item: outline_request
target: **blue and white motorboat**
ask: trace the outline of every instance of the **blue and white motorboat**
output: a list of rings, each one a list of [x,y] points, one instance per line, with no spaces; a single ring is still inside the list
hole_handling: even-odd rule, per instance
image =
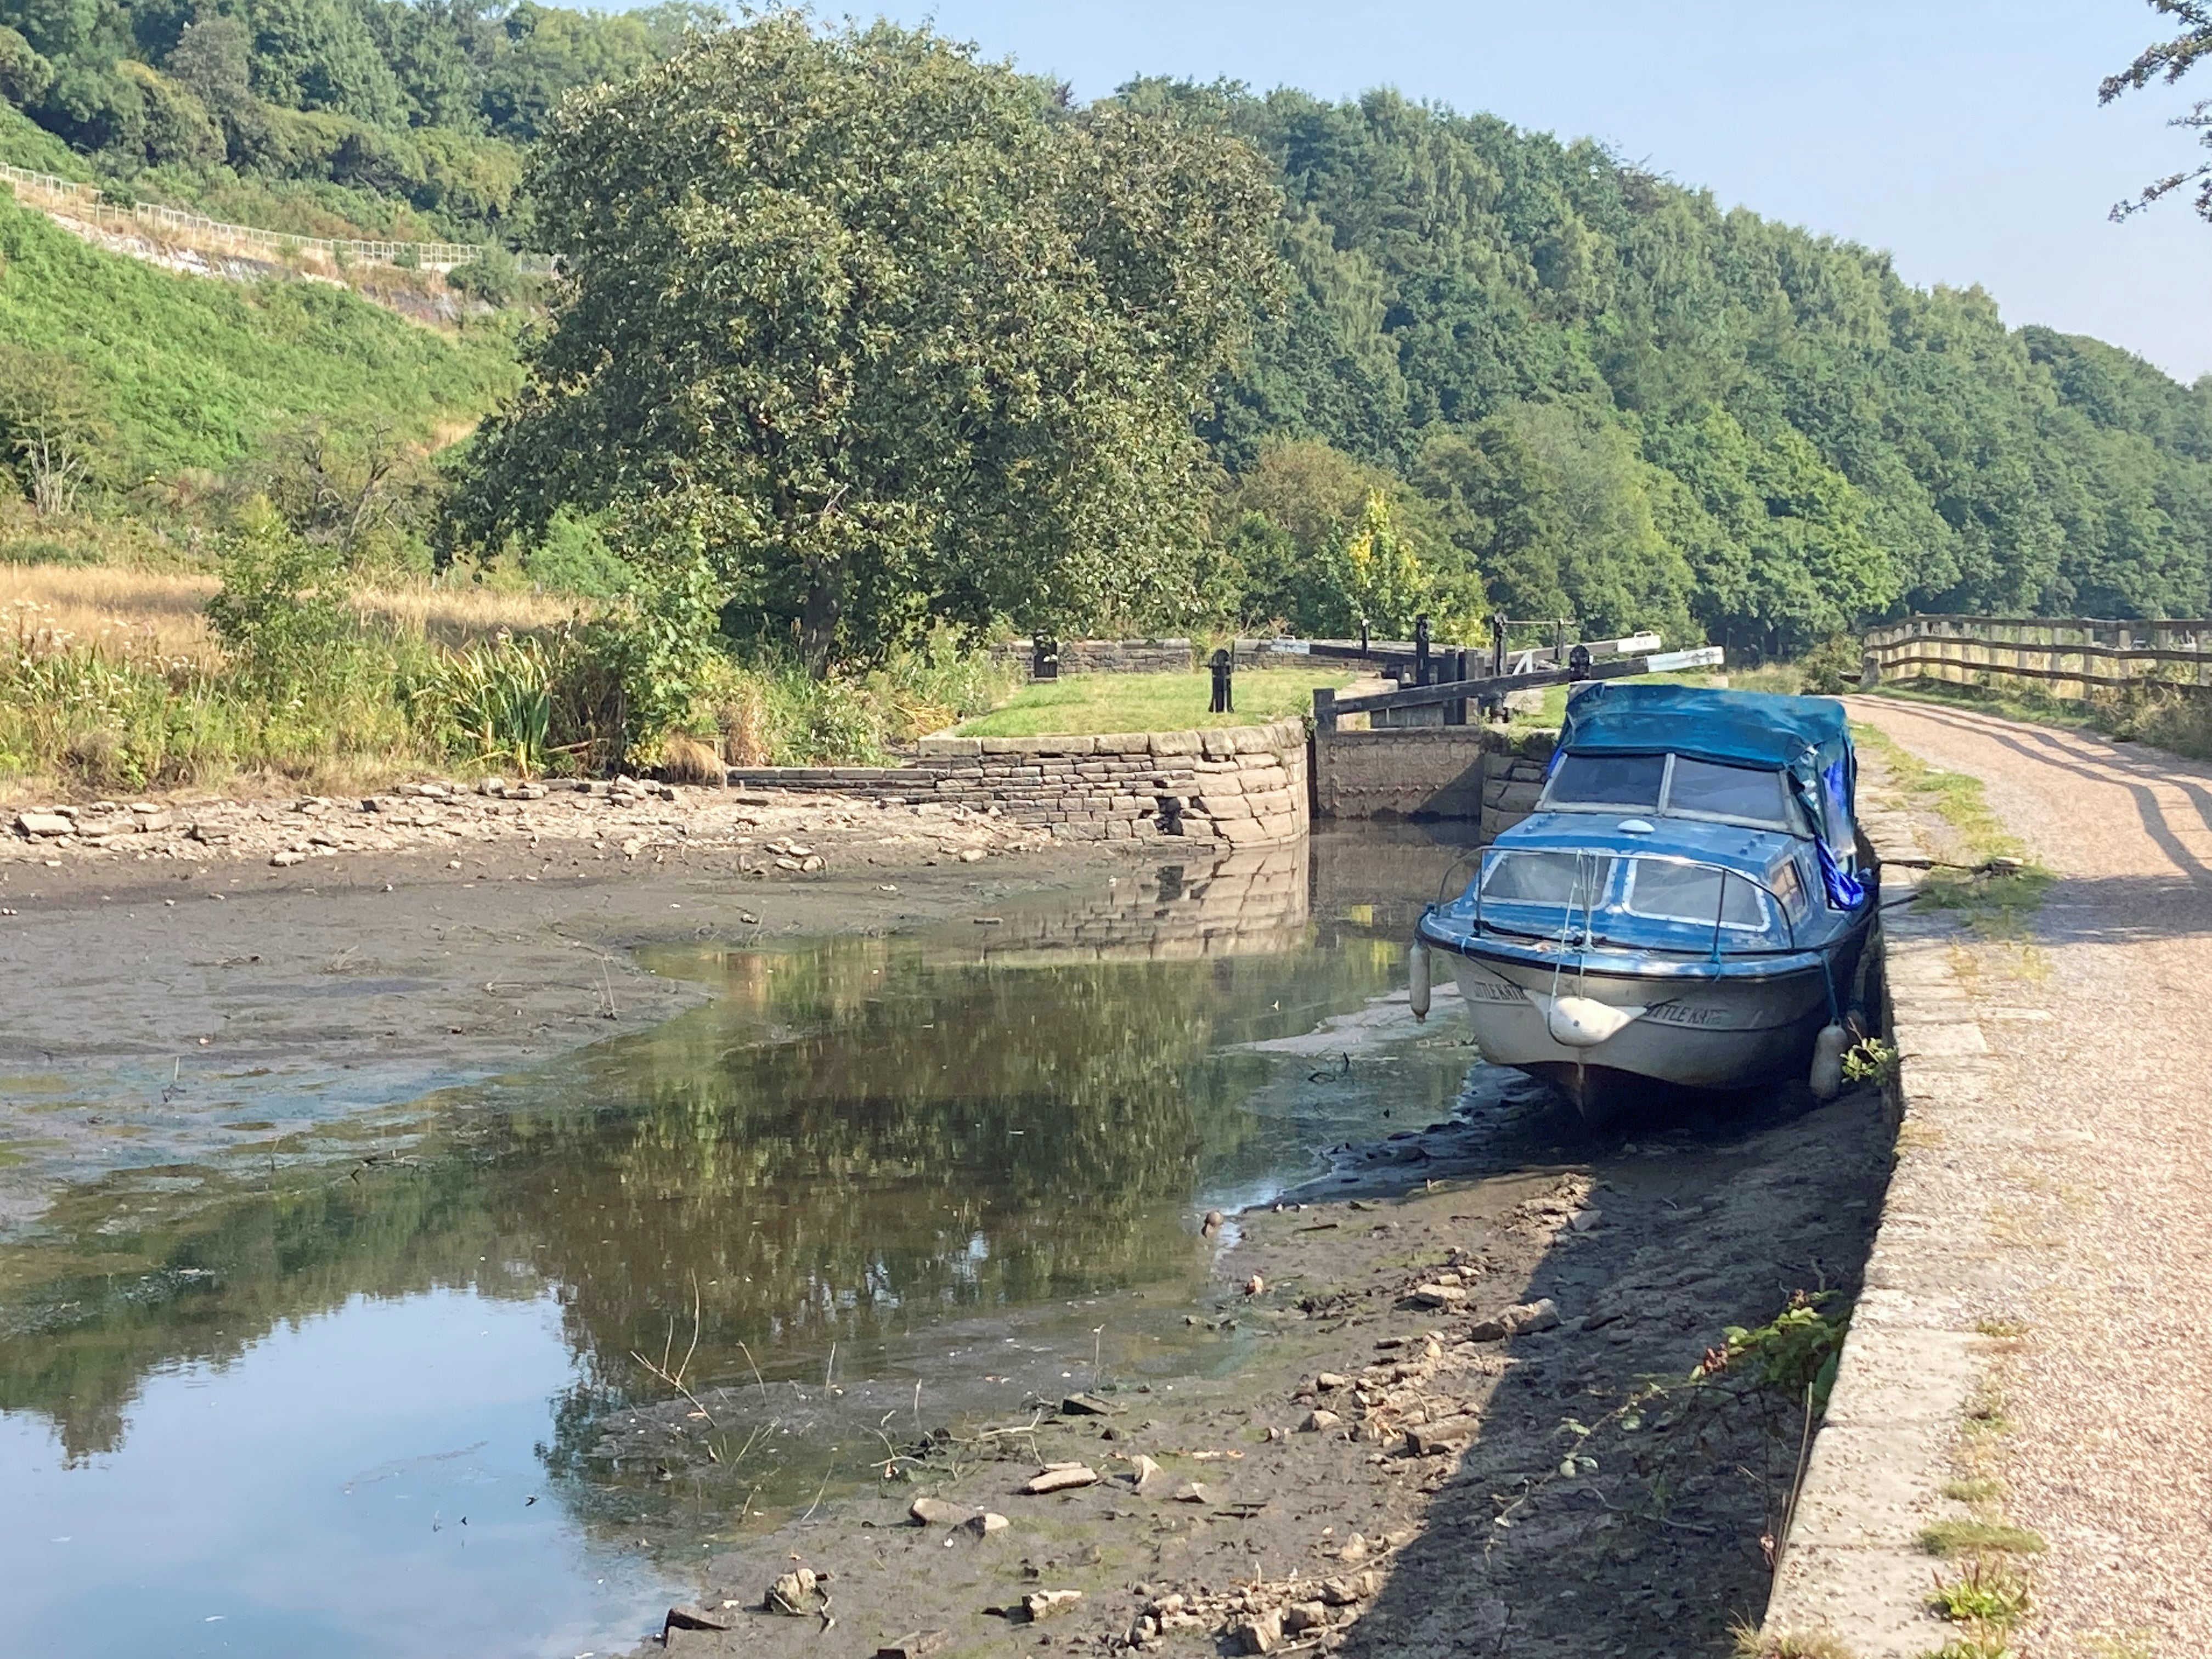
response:
[[[1589,683],[1573,694],[1535,812],[1485,848],[1464,892],[1425,911],[1418,923],[1413,970],[1414,1010],[1425,1014],[1432,961],[1448,962],[1485,1059],[1532,1073],[1561,1089],[1594,1124],[1676,1089],[1736,1091],[1803,1078],[1822,1098],[1837,1091],[1855,1012],[1863,1026],[1863,968],[1878,915],[1877,872],[1855,823],[1856,760],[1843,707],[1834,700],[1709,690],[1668,684]]]

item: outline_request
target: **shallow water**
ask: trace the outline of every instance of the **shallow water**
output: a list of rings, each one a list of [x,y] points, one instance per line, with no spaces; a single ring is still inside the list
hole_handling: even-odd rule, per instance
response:
[[[1402,985],[1402,939],[1449,854],[1415,837],[1362,836],[1127,874],[1097,891],[998,908],[933,935],[653,952],[652,968],[711,984],[710,1001],[653,1030],[611,1040],[550,1066],[187,1167],[121,1172],[65,1193],[37,1236],[0,1251],[0,1621],[20,1655],[573,1655],[625,1650],[649,1631],[700,1555],[862,1479],[922,1432],[1105,1382],[1154,1384],[1237,1364],[1239,1334],[1197,1322],[1212,1252],[1195,1222],[1316,1176],[1330,1145],[1449,1116],[1471,1058],[1456,1028],[1354,1016]]]

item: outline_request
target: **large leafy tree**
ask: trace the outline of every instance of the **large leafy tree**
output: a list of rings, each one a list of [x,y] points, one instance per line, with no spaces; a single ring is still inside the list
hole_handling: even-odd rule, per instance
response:
[[[823,33],[789,13],[696,42],[636,80],[572,100],[551,122],[532,179],[546,243],[562,250],[564,282],[550,328],[530,351],[526,388],[484,435],[464,520],[484,538],[535,533],[562,505],[683,520],[739,614],[775,632],[790,628],[814,671],[873,655],[936,620],[1073,629],[1127,615],[1184,583],[1204,509],[1193,419],[1272,282],[1274,196],[1259,158],[1218,125],[1115,106],[1070,112],[1048,88],[933,34],[884,25]]]

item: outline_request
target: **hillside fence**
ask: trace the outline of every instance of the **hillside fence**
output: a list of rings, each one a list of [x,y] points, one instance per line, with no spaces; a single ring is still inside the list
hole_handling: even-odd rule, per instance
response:
[[[21,203],[43,211],[60,213],[98,227],[143,230],[202,251],[284,265],[314,260],[342,270],[351,264],[444,271],[477,259],[485,250],[478,244],[321,238],[292,234],[220,222],[197,213],[149,203],[123,206],[104,201],[99,186],[2,164],[0,177]],[[546,255],[516,255],[517,266],[526,275],[550,275],[553,260]]]
[[[2060,700],[2087,701],[2093,689],[2114,690],[2146,683],[2212,688],[2212,619],[2129,620],[1939,615],[1915,617],[1864,635],[1860,689],[1915,678],[1985,688],[2016,680]]]

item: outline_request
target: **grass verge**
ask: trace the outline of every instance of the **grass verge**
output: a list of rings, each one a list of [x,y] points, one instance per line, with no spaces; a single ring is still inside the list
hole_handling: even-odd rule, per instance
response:
[[[1987,805],[1980,779],[1930,767],[1876,726],[1854,721],[1852,733],[1862,747],[1877,754],[1911,806],[1934,814],[1952,831],[1959,865],[1978,866],[1996,858],[2022,859],[2026,850]],[[2022,939],[2054,877],[2031,861],[2011,870],[1978,875],[1968,870],[1930,870],[1920,888],[1923,904],[1960,913],[1977,933],[1993,939]]]
[[[958,726],[961,735],[1011,737],[1095,734],[1195,729],[1261,724],[1311,710],[1311,693],[1316,686],[1340,688],[1349,682],[1348,672],[1311,669],[1267,669],[1239,672],[1233,680],[1234,713],[1209,714],[1212,681],[1208,672],[1079,675],[1024,686],[1000,706]]]

